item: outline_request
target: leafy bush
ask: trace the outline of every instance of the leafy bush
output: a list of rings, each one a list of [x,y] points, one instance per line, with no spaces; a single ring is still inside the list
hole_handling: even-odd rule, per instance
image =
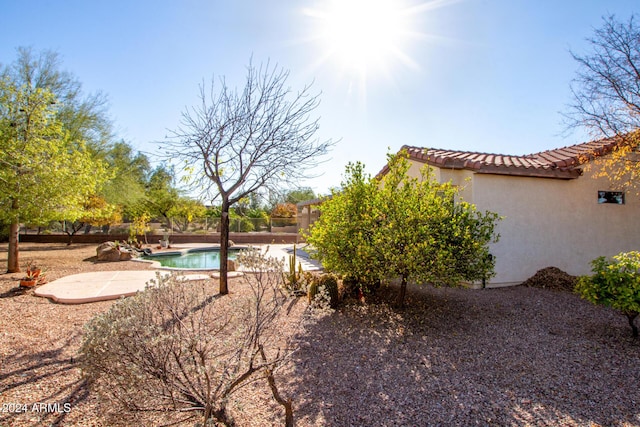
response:
[[[464,281],[478,281],[492,277],[495,262],[489,253],[488,244],[498,239],[494,232],[499,216],[495,213],[478,211],[475,206],[460,199],[455,200],[459,189],[450,183],[438,183],[428,167],[422,168],[420,178],[413,178],[408,175],[410,164],[405,150],[396,155],[390,155],[386,172],[382,177],[372,178],[364,173],[364,166],[360,163],[347,165],[346,180],[342,185],[342,189],[321,205],[321,217],[311,226],[306,241],[315,248],[314,256],[321,260],[327,270],[356,279],[362,283],[374,284],[382,280],[398,277],[402,280],[397,304],[402,306],[407,285],[411,282],[439,285],[456,285]]]
[[[91,320],[86,326],[84,340],[80,351],[83,371],[102,395],[132,411],[175,411],[190,414],[189,419],[201,413],[205,426],[211,419],[224,424],[233,424],[227,409],[227,404],[233,392],[261,373],[267,380],[276,400],[285,407],[288,426],[292,424],[291,402],[283,399],[278,393],[272,371],[286,359],[274,345],[277,334],[274,321],[281,312],[286,298],[280,291],[279,266],[259,255],[251,254],[252,268],[262,269],[247,277],[251,290],[249,297],[209,295],[204,284],[187,283],[175,276],[157,279],[157,287],[151,287],[135,296],[119,301],[108,311]]]
[[[640,252],[633,251],[626,253],[621,253],[613,257],[611,262],[604,257],[600,257],[591,262],[594,275],[580,277],[576,286],[575,291],[583,298],[595,304],[607,306],[620,311],[628,318],[634,337],[638,337],[638,329],[634,322],[640,312]]]

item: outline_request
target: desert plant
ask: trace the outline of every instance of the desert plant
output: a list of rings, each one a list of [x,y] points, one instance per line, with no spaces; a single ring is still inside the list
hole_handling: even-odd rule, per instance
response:
[[[137,295],[117,302],[109,310],[90,321],[85,328],[85,335],[80,352],[83,371],[102,395],[133,411],[174,411],[187,414],[188,419],[200,414],[204,425],[213,420],[226,425],[234,424],[226,406],[234,392],[260,374],[267,381],[275,399],[285,407],[286,425],[294,425],[291,401],[282,398],[277,389],[273,372],[286,359],[275,343],[278,336],[274,323],[281,312],[286,298],[280,291],[281,263],[266,259],[255,252],[238,256],[253,273],[246,276],[251,291],[248,297],[237,295],[230,297],[211,296],[204,283],[199,286],[193,283],[186,283],[175,276],[164,278],[158,276],[156,287],[150,287]]]
[[[326,304],[329,308],[334,309],[338,306],[340,294],[339,293],[339,287],[337,277],[331,274],[313,275],[310,274],[305,277],[306,283],[306,288],[308,301],[311,306],[318,305],[319,300],[323,301],[319,304],[324,306],[326,299]]]
[[[310,305],[313,303],[314,299],[318,293],[318,282],[317,280],[313,280],[309,283],[308,287],[307,292],[308,301]]]
[[[293,254],[288,257],[288,273],[283,273],[284,285],[287,291],[297,296],[304,295],[306,292],[307,283],[304,279],[304,274],[302,264],[297,260],[296,251],[296,245],[293,246]]]
[[[591,262],[593,276],[581,276],[574,290],[583,298],[595,304],[607,306],[620,311],[627,317],[634,337],[638,337],[638,328],[634,322],[640,312],[640,252],[632,251],[614,256],[610,262],[604,257],[600,257]]]
[[[339,294],[338,283],[337,279],[334,275],[330,274],[324,274],[318,277],[318,287],[324,287],[329,295],[331,308],[337,308],[339,301]]]

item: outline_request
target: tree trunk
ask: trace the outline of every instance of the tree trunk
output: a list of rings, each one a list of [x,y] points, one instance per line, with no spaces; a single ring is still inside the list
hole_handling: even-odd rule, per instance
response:
[[[19,261],[19,229],[20,227],[18,222],[13,222],[10,224],[9,237],[8,259],[7,270],[8,273],[15,273],[20,272]]]
[[[14,198],[12,201],[10,213],[11,211],[15,216],[10,225],[9,232],[8,260],[7,265],[7,273],[15,273],[20,272],[19,261],[19,232],[20,226],[17,212],[18,210],[18,201]]]
[[[399,308],[403,308],[404,306],[404,299],[406,294],[407,282],[407,276],[404,274],[402,274],[400,290],[400,292],[397,299],[397,307]]]
[[[220,228],[221,226],[220,239],[220,273],[219,292],[222,296],[228,294],[227,276],[228,270],[228,264],[227,266],[228,258],[229,234],[229,205],[227,200],[223,200],[221,212],[221,221]]]

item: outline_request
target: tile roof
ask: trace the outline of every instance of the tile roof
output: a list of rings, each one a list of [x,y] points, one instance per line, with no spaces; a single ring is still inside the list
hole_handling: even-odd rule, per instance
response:
[[[594,141],[528,155],[510,155],[424,148],[403,145],[402,149],[406,149],[411,159],[443,169],[465,169],[480,173],[535,177],[566,179],[573,179],[579,177],[582,172],[579,166],[595,158],[609,153],[620,144],[619,140],[612,138]],[[386,167],[381,171],[383,175],[386,171]]]

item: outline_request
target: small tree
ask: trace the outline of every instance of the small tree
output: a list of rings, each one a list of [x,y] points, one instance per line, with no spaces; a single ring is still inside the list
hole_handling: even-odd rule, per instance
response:
[[[143,235],[146,244],[148,244],[147,236],[147,232],[151,231],[151,227],[149,225],[151,218],[150,213],[143,211],[138,214],[134,216],[129,228],[129,240],[133,242],[137,241],[137,236]]]
[[[220,294],[228,294],[227,267],[229,232],[229,210],[232,205],[262,188],[272,189],[293,184],[309,176],[309,169],[319,164],[319,157],[325,154],[332,145],[331,141],[320,142],[313,137],[318,128],[318,120],[311,120],[310,116],[319,104],[318,95],[312,95],[308,85],[296,93],[286,86],[289,72],[268,65],[255,68],[250,62],[245,86],[241,93],[228,88],[223,78],[219,91],[215,93],[212,86],[211,93],[207,95],[203,84],[200,89],[200,105],[183,113],[181,125],[173,134],[173,139],[167,143],[168,155],[182,161],[186,171],[190,173],[194,187],[221,201],[220,264]]]
[[[330,199],[324,201],[320,207],[321,214],[319,218],[311,227],[305,238],[314,249],[313,256],[322,261],[324,267],[329,271],[352,277],[362,284],[374,283],[380,275],[383,259],[379,250],[375,247],[374,234],[381,218],[374,218],[374,202],[376,204],[377,182],[364,172],[365,165],[359,162],[347,165],[340,191],[333,191]]]
[[[122,221],[121,211],[119,206],[107,203],[105,199],[99,196],[92,194],[86,198],[82,206],[83,211],[80,217],[74,221],[64,221],[66,226],[62,229],[68,236],[67,244],[71,245],[74,237],[81,229],[93,226],[103,226]]]
[[[591,262],[594,275],[580,277],[576,286],[575,291],[583,298],[593,303],[610,307],[623,313],[628,319],[634,337],[638,337],[638,328],[634,322],[640,312],[640,252],[619,253],[610,261],[604,257],[600,257]]]
[[[495,241],[494,230],[498,215],[490,212],[481,213],[472,205],[462,200],[455,201],[458,189],[449,183],[437,183],[428,165],[422,169],[419,178],[411,178],[408,174],[409,169],[408,154],[402,151],[396,155],[390,155],[388,161],[388,172],[382,177],[374,206],[375,217],[380,219],[375,232],[375,246],[383,249],[384,267],[387,275],[401,277],[401,288],[397,304],[402,307],[408,281],[452,286],[464,281],[478,281],[491,276],[494,264],[493,259],[489,256],[488,243]]]
[[[19,273],[19,226],[20,222],[41,224],[47,221],[65,218],[74,221],[83,215],[85,202],[90,195],[94,194],[107,176],[104,164],[94,158],[83,143],[70,141],[57,114],[57,100],[49,90],[20,85],[4,76],[0,82],[0,218],[10,224],[9,249],[7,271]]]
[[[397,155],[390,155],[386,174],[378,179],[365,178],[360,164],[352,165],[346,170],[351,174],[342,191],[322,204],[320,220],[311,227],[309,241],[317,250],[317,254],[327,269],[343,274],[369,279],[385,279],[400,277],[401,285],[397,303],[402,307],[408,282],[455,285],[462,281],[477,281],[491,276],[495,264],[488,251],[488,243],[495,241],[494,230],[498,215],[490,212],[481,213],[472,205],[461,200],[453,201],[458,191],[453,185],[436,183],[428,167],[423,169],[419,178],[408,177],[409,164],[407,152],[402,152]]]
[[[206,212],[206,207],[200,202],[196,200],[184,197],[180,197],[176,202],[174,206],[170,208],[167,214],[171,219],[174,224],[177,224],[179,230],[185,232],[188,230],[189,226],[195,219],[204,217]]]

